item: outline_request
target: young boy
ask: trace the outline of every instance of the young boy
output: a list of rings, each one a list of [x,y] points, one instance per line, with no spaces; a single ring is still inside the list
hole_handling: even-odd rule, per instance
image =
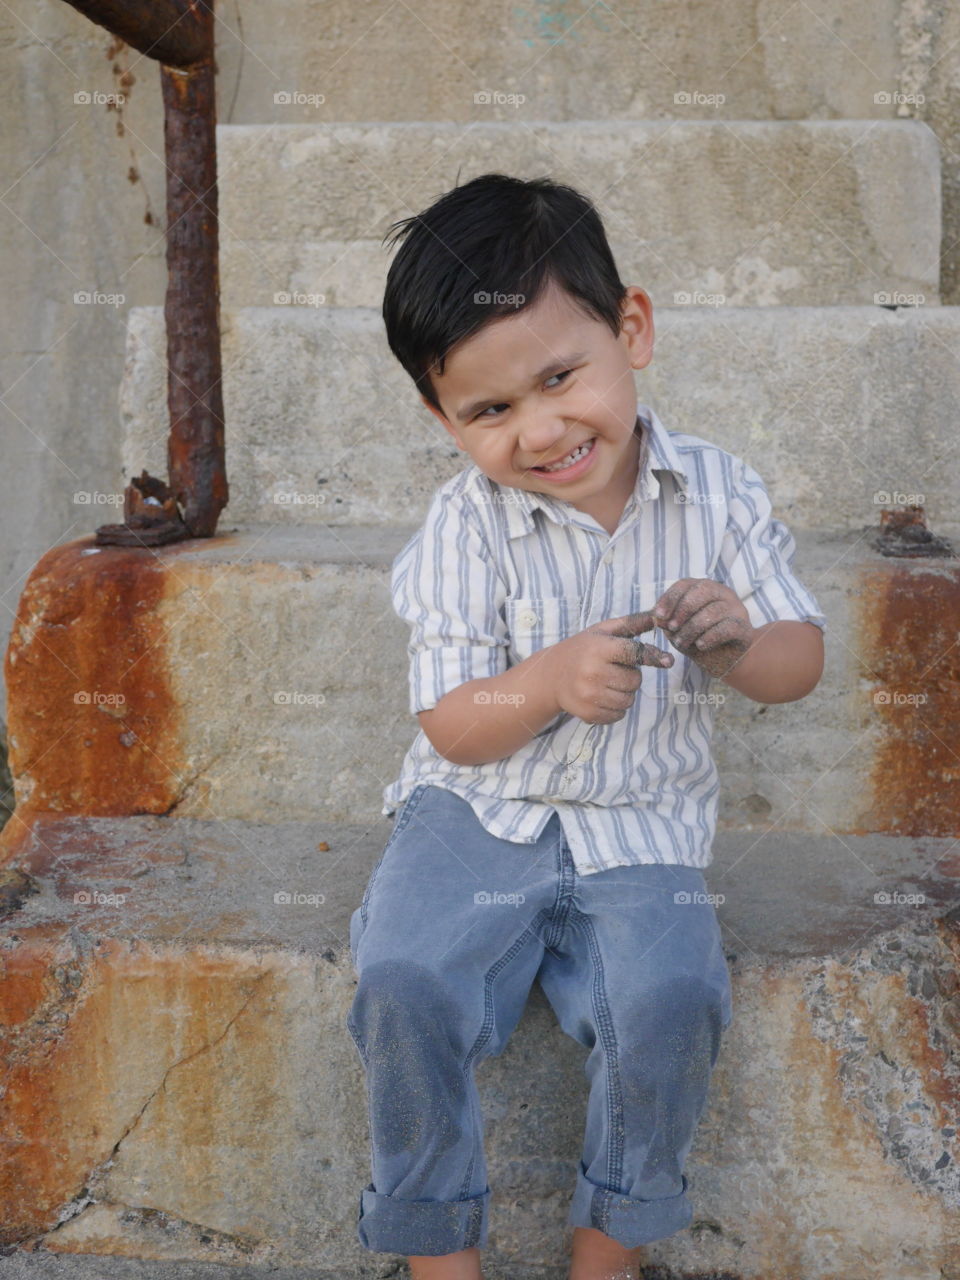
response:
[[[392,225],[406,238],[389,269],[383,309],[388,341],[427,406],[473,463],[436,490],[424,523],[393,561],[393,607],[410,625],[410,709],[421,725],[396,781],[384,790],[384,813],[400,812],[349,926],[358,985],[347,1022],[366,1072],[374,1179],[360,1194],[358,1237],[371,1250],[406,1254],[415,1279],[476,1280],[487,1235],[489,1199],[474,1065],[503,1051],[536,977],[565,1031],[589,1049],[586,1132],[567,1222],[574,1227],[571,1280],[635,1276],[641,1245],[687,1227],[693,1215],[683,1170],[723,1035],[732,1018],[729,974],[702,869],[710,864],[719,783],[710,750],[713,679],[764,703],[797,700],[813,690],[822,673],[824,614],[791,570],[795,542],[775,517],[761,478],[744,461],[697,436],[668,431],[636,394],[633,372],[653,358],[652,306],[643,288],[622,286],[596,209],[571,187],[489,173],[449,192],[423,213]]]

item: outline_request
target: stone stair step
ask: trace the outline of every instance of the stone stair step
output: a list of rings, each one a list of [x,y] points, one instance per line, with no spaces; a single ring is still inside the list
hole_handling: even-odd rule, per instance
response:
[[[746,459],[763,477],[784,520],[802,527],[857,531],[878,521],[879,505],[906,505],[893,495],[917,495],[936,529],[959,521],[960,460],[953,429],[960,390],[960,308],[811,307],[757,308],[654,309],[656,336],[653,363],[635,376],[639,400],[652,406],[669,430],[696,434]],[[419,400],[412,382],[387,348],[380,313],[367,309],[248,308],[224,312],[223,351],[227,465],[231,496],[224,518],[239,523],[346,524],[408,523],[426,511],[435,488],[470,462]],[[132,308],[129,319],[126,363],[120,396],[124,432],[123,475],[165,475],[168,421],[162,308]]]
[[[95,548],[90,537],[71,540],[47,552],[31,574],[20,602],[7,660],[11,765],[19,807],[94,814],[149,812],[242,821],[271,820],[278,812],[297,820],[366,821],[381,812],[383,789],[393,781],[419,726],[408,704],[407,627],[391,609],[388,571],[412,527],[230,527],[225,521],[217,537],[164,547],[144,556],[118,548]],[[891,560],[870,547],[870,530],[838,537],[797,529],[794,568],[827,616],[825,672],[816,692],[795,704],[762,705],[715,681],[715,750],[721,782],[720,829],[821,832],[952,835],[960,823],[960,785],[950,744],[960,710],[951,664],[956,638],[951,622],[960,608],[960,560]]]
[[[0,926],[5,975],[0,993],[13,1176],[2,1191],[3,1245],[27,1242],[41,1254],[0,1261],[3,1275],[45,1277],[43,1254],[57,1254],[57,1276],[86,1277],[81,1255],[104,1255],[103,1276],[126,1277],[118,1257],[146,1259],[139,1277],[174,1279],[165,1266],[230,1263],[253,1280],[258,1267],[316,1268],[311,1276],[383,1276],[386,1256],[371,1256],[356,1242],[356,1206],[369,1174],[367,1117],[361,1063],[344,1024],[356,981],[349,950],[349,919],[390,830],[387,821],[247,823],[150,816],[90,818],[34,812],[12,852],[24,893]],[[699,1228],[658,1243],[655,1258],[678,1273],[827,1277],[858,1274],[863,1256],[882,1275],[898,1275],[901,1240],[911,1240],[911,1265],[917,1275],[957,1247],[956,1132],[946,1100],[956,1088],[958,1027],[944,1000],[960,959],[956,883],[960,868],[953,840],[814,837],[773,831],[746,852],[741,832],[719,836],[707,887],[714,892],[733,984],[733,1015],[687,1167]],[[569,1235],[564,1219],[580,1145],[586,1096],[582,1048],[563,1033],[537,987],[503,1056],[478,1064],[492,1199],[487,1273],[496,1280],[557,1276]],[[789,1266],[771,1267],[766,1249],[773,1233]],[[920,907],[896,896],[924,891]],[[785,1073],[807,1087],[784,1091]],[[893,899],[878,906],[878,886]]]
[[[765,0],[728,0],[721,13],[704,9],[698,0],[675,0],[665,21],[657,10],[587,8],[559,11],[492,0],[483,6],[446,0],[430,12],[399,6],[376,14],[347,0],[324,0],[320,41],[315,13],[299,0],[275,0],[271,6],[253,10],[244,18],[243,40],[223,39],[216,53],[223,85],[230,86],[230,120],[264,122],[353,120],[462,122],[499,120],[522,130],[532,118],[554,120],[612,118],[804,119],[828,115],[854,119],[897,116],[896,90],[929,86],[908,56],[915,24],[900,21],[894,7],[872,10],[867,22],[862,0],[833,0],[828,10],[790,3],[773,11]],[[949,48],[950,25],[926,32],[925,53],[936,64]],[[263,80],[248,73],[251,48],[271,71]],[[491,102],[475,103],[475,92],[490,91]],[[904,104],[899,114],[918,109]]]
[[[305,305],[322,294],[325,306],[380,306],[391,253],[380,244],[389,224],[427,206],[446,189],[491,170],[527,177],[544,173],[575,186],[597,202],[623,280],[646,287],[656,306],[682,305],[684,295],[723,295],[731,306],[873,304],[878,293],[920,295],[930,304],[938,300],[940,249],[940,148],[929,126],[914,120],[619,120],[467,124],[424,122],[218,126],[222,298],[226,307],[274,305],[278,295],[290,295]]]

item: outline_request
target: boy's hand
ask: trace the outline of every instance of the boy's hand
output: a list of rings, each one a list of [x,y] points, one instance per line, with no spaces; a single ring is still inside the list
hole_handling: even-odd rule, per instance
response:
[[[665,629],[672,644],[682,653],[696,662],[712,676],[724,677],[749,649],[754,633],[746,608],[732,589],[711,578],[689,578],[676,581],[660,598],[652,611],[657,625]]]
[[[549,646],[536,655],[547,663],[546,674],[559,708],[591,724],[609,724],[621,720],[632,705],[642,680],[640,665],[668,667],[674,663],[673,655],[653,645],[628,638],[654,629],[657,623],[650,611],[614,619],[605,619],[566,639]]]

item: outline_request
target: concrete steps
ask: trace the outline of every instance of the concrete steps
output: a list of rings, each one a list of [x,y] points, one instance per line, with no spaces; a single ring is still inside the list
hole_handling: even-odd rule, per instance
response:
[[[231,821],[320,820],[363,823],[381,812],[383,790],[394,778],[419,725],[408,709],[407,627],[393,612],[389,594],[389,567],[412,527],[249,528],[232,531],[226,522],[217,537],[158,549],[148,557],[77,538],[51,550],[33,570],[20,603],[7,660],[11,741],[19,804],[64,813],[166,813]],[[960,614],[960,560],[898,560],[872,550],[869,529],[832,538],[809,530],[798,544],[794,567],[826,613],[826,668],[814,698],[765,707],[716,681],[714,752],[721,778],[721,829],[852,834],[950,835],[960,815],[960,776],[950,747],[960,709],[960,680],[955,680],[956,619]]]
[[[344,1023],[354,984],[348,941],[349,918],[389,831],[387,821],[254,823],[151,816],[96,818],[45,813],[18,830],[19,894],[5,928],[0,1006],[12,1182],[4,1207],[2,1241],[25,1241],[42,1252],[0,1262],[2,1274],[44,1276],[42,1253],[61,1256],[67,1277],[88,1275],[70,1255],[117,1255],[148,1260],[140,1276],[170,1275],[154,1263],[207,1266],[311,1268],[311,1276],[384,1276],[388,1255],[372,1259],[355,1240],[356,1203],[368,1175],[363,1074]],[[960,1072],[947,1047],[958,1030],[946,1000],[960,954],[955,885],[960,866],[953,839],[908,842],[881,836],[839,840],[771,831],[746,853],[741,835],[720,835],[707,884],[725,897],[718,908],[733,979],[735,1012],[688,1167],[697,1215],[692,1228],[647,1250],[660,1275],[768,1275],[771,1239],[781,1246],[786,1276],[926,1276],[959,1249],[957,1164],[944,1161]],[[495,1279],[559,1276],[569,1229],[563,1222],[584,1121],[583,1049],[563,1033],[536,986],[523,1019],[503,1056],[478,1066],[494,1201],[485,1272]],[[922,907],[901,896],[923,893]]]
[[[412,122],[218,126],[218,153],[222,232],[221,294],[225,307],[272,305],[284,294],[309,306],[322,294],[325,306],[380,306],[390,255],[379,243],[391,221],[418,211],[451,186],[490,170],[529,174],[544,173],[577,186],[597,202],[624,282],[643,284],[657,306],[682,305],[688,295],[723,295],[730,305],[818,305],[874,303],[878,293],[920,296],[930,305],[938,300],[940,240],[940,164],[938,139],[924,123],[906,120],[722,121],[709,120],[540,122],[523,119],[506,123]]]
[[[944,534],[959,525],[960,451],[954,445],[960,396],[960,308],[843,307],[655,308],[656,347],[652,364],[635,376],[639,400],[654,407],[668,429],[696,434],[750,461],[774,495],[777,512],[792,528],[847,532],[877,523],[883,494],[919,495],[932,526]],[[418,399],[412,383],[388,350],[379,313],[368,309],[245,308],[224,312],[223,353],[230,503],[223,516],[228,522],[306,526],[417,524],[435,489],[470,461]],[[165,474],[167,425],[163,324],[160,308],[134,308],[130,314],[127,358],[120,400],[124,431],[122,485],[145,466],[154,474]]]

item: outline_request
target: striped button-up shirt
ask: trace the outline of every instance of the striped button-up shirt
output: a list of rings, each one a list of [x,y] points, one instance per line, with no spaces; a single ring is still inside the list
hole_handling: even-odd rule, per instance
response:
[[[410,626],[409,706],[411,714],[434,707],[445,693],[467,681],[492,676],[601,620],[649,610],[678,578],[712,578],[729,586],[744,604],[754,627],[777,619],[804,620],[826,627],[816,600],[790,571],[796,544],[786,525],[774,517],[763,480],[744,460],[697,436],[667,431],[649,405],[638,405],[646,443],[634,488],[612,537],[594,518],[552,495],[498,485],[472,464],[436,490],[423,524],[392,561],[391,588],[394,609]],[[445,788],[467,800],[483,827],[498,838],[523,843],[535,842],[555,811],[579,873],[584,875],[622,865],[663,862],[705,868],[712,859],[719,781],[710,747],[714,711],[713,677],[671,645],[665,632],[657,627],[642,638],[674,655],[669,669],[646,667],[631,709],[615,724],[591,724],[563,711],[521,749],[498,761],[472,766],[454,764],[439,754],[421,729],[404,757],[398,778],[383,791],[383,815],[391,815],[419,783]]]

